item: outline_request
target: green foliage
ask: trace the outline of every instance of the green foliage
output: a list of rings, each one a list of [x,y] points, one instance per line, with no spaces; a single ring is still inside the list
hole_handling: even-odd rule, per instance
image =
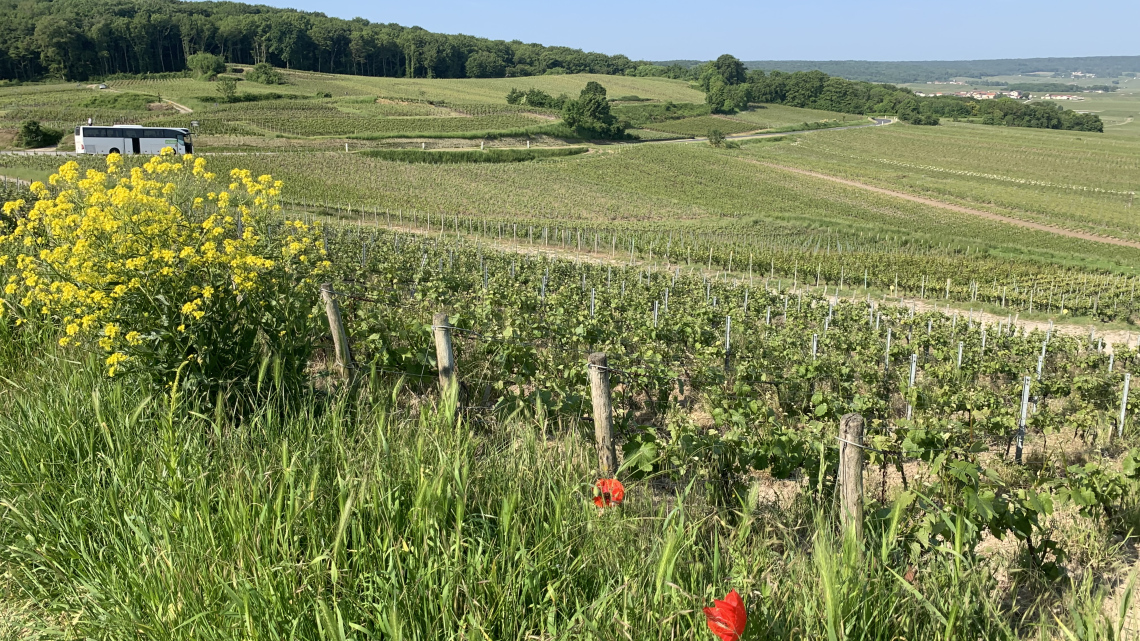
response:
[[[718,129],[710,129],[707,134],[708,143],[714,147],[723,147],[725,140],[724,134]]]
[[[617,139],[625,136],[624,128],[611,113],[609,103],[606,99],[606,89],[596,82],[589,81],[577,100],[567,100],[563,107],[562,116],[563,120],[568,127],[588,137]]]
[[[569,99],[565,94],[555,97],[546,92],[536,88],[532,88],[525,91],[521,91],[513,87],[506,97],[507,103],[511,105],[523,105],[531,107],[553,109],[562,109]]]
[[[607,95],[606,89],[598,82],[592,80],[587,82],[586,86],[581,90],[580,99],[585,97],[588,95],[594,95],[599,96],[604,99]]]
[[[467,59],[465,66],[467,76],[473,78],[480,78],[501,77],[505,74],[506,64],[501,57],[490,51],[478,51],[471,54]]]
[[[798,71],[793,73],[753,71],[747,74],[747,84],[734,84],[724,79],[715,66],[710,65],[702,76],[702,87],[706,92],[706,101],[715,113],[732,113],[746,108],[749,102],[770,103],[856,114],[893,114],[912,124],[937,125],[941,117],[963,118],[976,117],[984,124],[1092,131],[1103,131],[1103,125],[1096,114],[1082,114],[1053,105],[1049,109],[1008,99],[980,100],[952,96],[920,97],[908,89],[886,84],[881,85],[832,77],[820,71]]]
[[[749,100],[749,90],[747,86],[739,84],[729,84],[722,80],[718,74],[711,77],[706,95],[706,101],[713,113],[724,114],[732,114],[747,108]]]
[[[1060,129],[1103,133],[1103,123],[1098,115],[1089,113],[1078,113],[1051,102],[1034,102],[1026,103],[1009,99],[998,99],[984,102],[989,103],[979,108],[983,124],[1052,129]]]
[[[205,52],[200,52],[186,57],[186,63],[187,67],[198,75],[199,79],[206,80],[211,80],[219,74],[226,71],[225,61],[219,56]]]
[[[275,69],[268,63],[262,62],[255,65],[249,72],[245,74],[245,78],[253,82],[268,85],[275,85],[286,84],[284,76],[281,72]]]
[[[237,81],[233,78],[227,76],[217,78],[215,89],[221,98],[223,102],[234,102],[237,96]]]
[[[0,10],[0,24],[12,26],[0,35],[0,78],[37,79],[47,76],[76,79],[123,74],[167,73],[187,68],[206,78],[226,71],[220,57],[208,52],[222,53],[230,63],[246,65],[261,63],[295,70],[407,78],[513,77],[560,73],[625,74],[643,65],[623,55],[608,55],[571,48],[434,33],[415,27],[336,18],[316,13],[239,3],[186,2],[156,5],[139,0],[98,0],[64,5],[46,0],[33,0],[19,8],[7,6]],[[187,56],[187,49],[200,52]]]
[[[743,63],[732,55],[728,54],[723,54],[716,59],[710,66],[715,72],[726,84],[733,85],[745,82],[746,78],[746,72]]]
[[[40,122],[33,120],[28,120],[21,123],[14,141],[17,146],[27,148],[37,148],[57,145],[64,135],[63,131],[53,129],[41,126]]]
[[[905,111],[899,114],[899,119],[913,125],[919,125],[936,126],[940,124],[940,120],[938,116],[931,114],[923,113],[917,110]]]
[[[531,149],[502,149],[443,151],[427,151],[412,149],[386,150],[366,150],[361,154],[384,160],[412,163],[445,164],[484,163],[503,163],[522,162],[541,159],[571,156],[588,152],[588,147],[565,147],[563,148]]]

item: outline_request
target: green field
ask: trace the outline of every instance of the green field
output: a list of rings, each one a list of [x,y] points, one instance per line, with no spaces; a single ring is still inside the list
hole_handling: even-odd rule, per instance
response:
[[[1126,238],[1137,238],[1140,230],[1132,211],[1132,193],[1140,183],[1140,146],[1129,137],[1115,135],[1109,126],[1103,135],[993,127],[947,122],[938,127],[895,126],[831,132],[826,136],[804,136],[797,145],[751,147],[748,153],[754,157],[892,187],[993,210],[1024,219]]]
[[[590,81],[604,82],[613,97],[636,95],[649,100],[702,103],[704,97],[684,82],[665,79],[585,75],[548,76],[516,79],[446,80],[372,78],[283,71],[288,84],[267,86],[247,81],[238,82],[238,95],[259,96],[279,94],[282,98],[232,103],[220,102],[215,83],[186,78],[112,81],[105,91],[81,85],[47,84],[0,88],[0,132],[13,129],[30,118],[66,132],[89,117],[100,123],[143,124],[188,127],[196,120],[203,148],[229,145],[210,136],[295,137],[436,138],[454,134],[459,138],[505,135],[518,136],[537,135],[559,119],[556,111],[507,105],[506,94],[513,88],[539,88],[553,95],[575,95]],[[163,102],[172,101],[193,111],[181,114]],[[70,138],[61,142],[61,148],[69,147]],[[229,75],[240,80],[243,74]]]
[[[806,109],[776,104],[767,105],[752,105],[748,110],[732,115],[733,118],[757,125],[761,129],[770,129],[788,127],[809,123],[827,121],[841,121],[855,124],[866,122],[866,117],[851,114],[811,109]]]
[[[728,117],[710,115],[672,120],[665,122],[648,124],[646,128],[667,133],[697,137],[702,137],[707,135],[709,131],[715,129],[720,131],[724,134],[737,134],[757,130],[757,125]]]

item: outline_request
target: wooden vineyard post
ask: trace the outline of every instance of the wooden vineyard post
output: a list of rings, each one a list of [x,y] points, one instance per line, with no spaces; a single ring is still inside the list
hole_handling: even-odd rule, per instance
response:
[[[602,478],[612,477],[616,471],[617,463],[613,432],[611,396],[606,352],[595,352],[588,355],[588,373],[591,389],[596,446],[599,460],[599,471]]]
[[[1020,465],[1023,459],[1023,450],[1026,431],[1027,411],[1030,392],[1031,380],[1029,376],[1025,376],[1023,380],[1023,388],[1018,429],[1016,434],[1015,455],[1016,463]]]
[[[845,530],[852,529],[858,541],[862,539],[863,511],[863,468],[864,462],[863,441],[864,421],[862,416],[856,413],[850,413],[841,417],[840,430],[840,445],[839,480],[841,504],[841,518]]]
[[[1123,434],[1123,428],[1127,413],[1127,407],[1129,392],[1131,373],[1125,373],[1123,383],[1123,388],[1120,411],[1117,428],[1117,439],[1122,438]]]
[[[452,344],[449,321],[446,313],[441,312],[433,315],[433,330],[436,348],[437,364],[441,391],[446,394],[456,383],[456,364]]]
[[[343,379],[348,379],[354,366],[347,335],[334,290],[331,283],[323,283],[321,287],[321,296],[324,301],[331,334],[333,339],[337,373]]]

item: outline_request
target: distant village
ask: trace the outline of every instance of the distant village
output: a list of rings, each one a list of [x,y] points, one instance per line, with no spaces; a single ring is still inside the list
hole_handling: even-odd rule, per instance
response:
[[[922,97],[947,96],[952,96],[970,98],[981,100],[1001,98],[1008,98],[1018,100],[1029,100],[1033,98],[1049,100],[1060,100],[1081,101],[1086,99],[1082,96],[1073,94],[1063,94],[1039,93],[1033,96],[1027,91],[1012,90],[1008,91],[971,91],[947,92],[927,92],[915,91],[915,95]],[[1097,74],[1077,71],[1069,74],[1072,79],[1095,79]],[[929,81],[925,84],[940,85],[968,85],[966,81],[955,81]],[[1104,93],[1104,90],[1091,90],[1084,93]]]
[[[915,95],[922,97],[935,96],[953,96],[971,98],[982,100],[1000,98],[1004,97],[1019,100],[1031,100],[1031,92],[1012,90],[1010,91],[978,91],[944,92],[922,92],[916,91]],[[1078,101],[1085,100],[1083,96],[1068,94],[1037,94],[1036,99],[1059,100],[1069,100]],[[1104,91],[1097,91],[1098,94]]]

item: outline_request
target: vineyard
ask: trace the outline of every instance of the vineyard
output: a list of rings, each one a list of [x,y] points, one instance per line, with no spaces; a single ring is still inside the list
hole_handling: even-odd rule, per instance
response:
[[[1045,136],[1004,128],[994,132],[972,125],[948,123],[938,127],[879,128],[833,132],[826,136],[806,137],[796,145],[752,147],[756,156],[782,163],[924,194],[937,198],[981,207],[1023,219],[1129,239],[1137,239],[1133,202],[1140,170],[1140,156],[1134,143],[1110,133],[1102,139],[1070,133],[1056,133]]]
[[[668,230],[647,224],[331,207],[268,176],[201,159],[164,156],[132,164],[113,156],[102,165],[65,164],[45,183],[6,187],[0,269],[5,285],[0,323],[0,390],[9,409],[0,422],[0,631],[98,638],[464,638],[469,637],[711,638],[706,627],[746,633],[746,638],[1069,638],[1132,638],[1138,624],[1127,557],[1140,516],[1139,399],[1128,390],[1140,356],[1133,336],[1111,344],[1098,329],[1027,328],[1020,317],[1086,315],[1129,325],[1137,314],[1132,277],[825,230],[809,235],[789,224],[760,233],[676,223]]]

